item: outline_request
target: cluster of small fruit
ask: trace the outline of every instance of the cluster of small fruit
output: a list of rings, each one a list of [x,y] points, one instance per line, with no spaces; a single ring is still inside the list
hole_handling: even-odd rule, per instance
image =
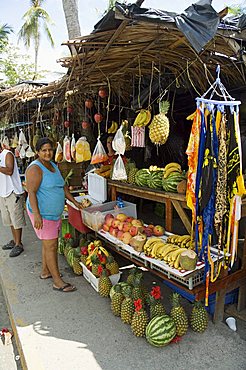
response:
[[[95,240],[88,243],[83,243],[80,248],[81,255],[80,256],[80,261],[85,265],[87,269],[91,271],[94,276],[98,278],[106,273],[106,276],[114,275],[119,273],[119,266],[112,255],[103,247],[101,240]]]
[[[126,281],[118,283],[112,287],[111,283],[108,277],[99,279],[99,294],[104,297],[110,296],[111,302],[111,309],[114,315],[120,317],[123,322],[129,324],[134,335],[138,337],[145,337],[150,344],[159,347],[165,346],[170,343],[174,338],[183,336],[188,330],[189,321],[185,311],[180,302],[180,297],[178,293],[173,293],[171,297],[172,308],[169,315],[167,314],[164,306],[161,301],[161,291],[159,286],[154,285],[149,293],[143,283],[143,278],[142,274],[138,268],[131,269]],[[197,304],[193,307],[190,319],[190,325],[193,330],[197,332],[202,332],[206,330],[208,323],[208,316],[206,310],[202,305]]]
[[[102,228],[104,231],[109,232],[113,236],[120,240],[125,244],[128,244],[139,249],[143,248],[144,245],[148,237],[153,236],[162,236],[164,233],[164,228],[159,225],[154,225],[150,224],[146,226],[142,220],[136,219],[127,215],[123,213],[120,213],[115,216],[111,214],[106,214],[104,222]]]

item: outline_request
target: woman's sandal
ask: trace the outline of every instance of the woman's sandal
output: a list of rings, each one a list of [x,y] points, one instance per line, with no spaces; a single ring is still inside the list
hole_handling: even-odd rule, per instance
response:
[[[69,283],[66,284],[62,287],[58,288],[54,286],[53,285],[53,290],[63,292],[65,293],[70,292],[76,291],[78,289],[74,286],[73,286]],[[70,287],[72,289],[66,290],[66,289]]]
[[[44,280],[52,278],[52,275],[46,276],[44,277],[41,275],[38,277],[42,280]],[[60,273],[60,277],[63,277],[62,273],[61,275]]]

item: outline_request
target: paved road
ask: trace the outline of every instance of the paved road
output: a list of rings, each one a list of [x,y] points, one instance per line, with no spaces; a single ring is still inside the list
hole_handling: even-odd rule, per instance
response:
[[[21,370],[22,368],[20,364],[20,361],[18,353],[16,347],[14,338],[12,338],[12,345],[4,346],[2,340],[0,340],[0,370]],[[7,327],[11,332],[11,325],[10,323],[6,305],[1,286],[0,287],[0,330],[5,327]]]

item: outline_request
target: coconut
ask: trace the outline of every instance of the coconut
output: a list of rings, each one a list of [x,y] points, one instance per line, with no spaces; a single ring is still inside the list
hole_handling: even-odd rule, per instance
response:
[[[190,270],[194,270],[196,267],[197,259],[198,259],[197,255],[194,250],[187,249],[187,250],[183,252],[180,254],[180,258],[179,262],[182,269],[190,271]]]
[[[130,243],[129,243],[134,249],[135,250],[139,252],[143,251],[143,247],[147,239],[147,236],[139,233],[139,234],[131,238]]]

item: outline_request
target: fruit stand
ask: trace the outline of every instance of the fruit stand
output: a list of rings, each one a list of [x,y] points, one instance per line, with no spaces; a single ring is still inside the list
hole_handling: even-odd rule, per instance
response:
[[[189,234],[191,230],[191,223],[189,218],[185,210],[187,207],[186,202],[186,198],[184,194],[166,192],[159,190],[142,187],[131,185],[118,181],[108,179],[108,185],[110,189],[111,195],[111,200],[116,200],[117,197],[117,193],[125,194],[144,199],[151,200],[155,202],[164,203],[166,208],[165,217],[165,230],[172,232],[173,214],[173,206],[175,209]]]

